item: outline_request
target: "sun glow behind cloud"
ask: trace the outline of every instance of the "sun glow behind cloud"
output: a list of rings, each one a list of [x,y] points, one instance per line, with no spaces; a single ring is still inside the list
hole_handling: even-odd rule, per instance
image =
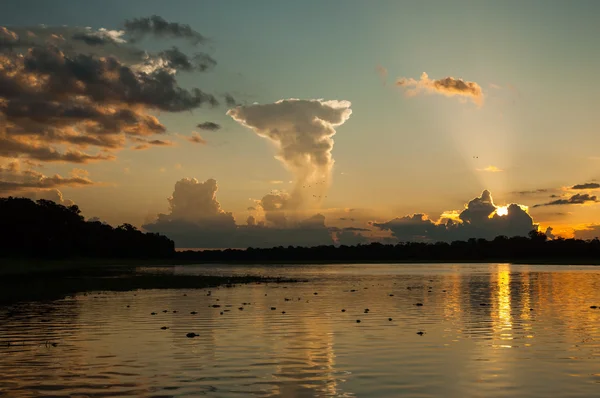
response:
[[[506,216],[508,213],[508,206],[501,206],[496,209],[496,214],[500,216]]]

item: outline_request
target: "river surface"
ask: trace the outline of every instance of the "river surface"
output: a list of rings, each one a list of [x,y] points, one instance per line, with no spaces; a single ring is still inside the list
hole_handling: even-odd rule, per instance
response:
[[[300,277],[310,282],[291,284],[255,284],[197,290],[153,290],[84,294],[46,303],[25,303],[0,308],[0,397],[27,397],[357,397],[600,397],[600,309],[589,308],[600,305],[600,267],[485,264],[386,265],[228,266],[192,266],[175,269],[179,273],[242,274]]]

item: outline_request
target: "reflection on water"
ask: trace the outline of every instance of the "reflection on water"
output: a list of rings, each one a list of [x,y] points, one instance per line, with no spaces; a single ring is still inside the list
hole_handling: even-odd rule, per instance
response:
[[[246,274],[250,273],[308,278],[310,283],[282,285],[250,285],[208,290],[163,290],[80,295],[48,303],[28,303],[0,308],[0,396],[19,397],[48,396],[241,397],[251,396],[316,397],[394,397],[399,396],[494,397],[596,396],[600,390],[600,309],[590,309],[592,305],[600,306],[600,273],[595,267],[519,266],[505,264],[457,265],[358,265],[266,267],[191,267],[178,270],[183,273]],[[193,339],[185,337],[190,331],[199,335]]]

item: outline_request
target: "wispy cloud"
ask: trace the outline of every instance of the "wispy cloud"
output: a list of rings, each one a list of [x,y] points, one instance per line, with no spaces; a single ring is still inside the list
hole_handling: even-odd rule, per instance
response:
[[[195,132],[194,132],[191,134],[193,135],[185,138],[190,142],[198,144],[206,145],[207,143],[208,142],[204,139],[202,137],[199,133]]]
[[[532,207],[553,206],[560,205],[564,205],[581,204],[598,202],[597,196],[592,196],[588,194],[576,194],[567,199],[559,199],[546,203],[541,204],[537,204]]]

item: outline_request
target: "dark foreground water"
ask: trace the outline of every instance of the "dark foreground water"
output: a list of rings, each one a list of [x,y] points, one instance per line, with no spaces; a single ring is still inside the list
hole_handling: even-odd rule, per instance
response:
[[[330,397],[600,397],[600,310],[589,306],[600,306],[600,268],[586,267],[480,264],[462,265],[430,265],[354,265],[263,267],[189,267],[178,272],[192,273],[241,274],[250,273],[308,278],[310,282],[297,284],[249,285],[207,290],[153,290],[82,295],[47,303],[32,303],[0,308],[0,396],[17,397],[57,396],[70,397],[201,397]],[[190,332],[198,334],[194,339],[185,336]]]

